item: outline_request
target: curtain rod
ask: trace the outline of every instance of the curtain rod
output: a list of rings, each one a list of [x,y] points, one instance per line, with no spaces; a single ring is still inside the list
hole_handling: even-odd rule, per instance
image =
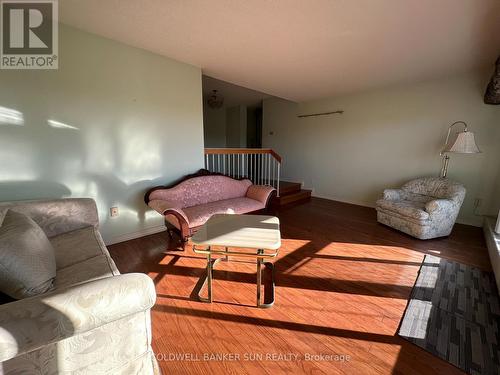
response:
[[[342,110],[338,110],[336,111],[327,112],[317,113],[311,114],[297,115],[297,117],[302,118],[308,117],[321,116],[335,114],[342,114],[345,112]]]

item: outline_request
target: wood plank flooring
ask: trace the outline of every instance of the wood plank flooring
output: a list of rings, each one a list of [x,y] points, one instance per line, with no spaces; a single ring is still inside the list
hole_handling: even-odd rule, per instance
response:
[[[111,254],[121,272],[145,272],[155,281],[158,300],[152,312],[153,346],[164,374],[279,374],[283,373],[348,374],[463,374],[460,370],[396,336],[397,329],[422,260],[426,253],[470,264],[489,271],[490,264],[480,228],[457,225],[450,237],[436,240],[419,241],[377,223],[374,209],[314,198],[309,203],[281,209],[277,214],[281,219],[282,246],[276,262],[276,303],[271,309],[256,309],[255,265],[244,261],[220,262],[214,273],[214,304],[198,302],[196,295],[200,277],[205,273],[205,259],[193,253],[189,245],[185,252],[176,250],[177,243],[163,233],[109,246]]]

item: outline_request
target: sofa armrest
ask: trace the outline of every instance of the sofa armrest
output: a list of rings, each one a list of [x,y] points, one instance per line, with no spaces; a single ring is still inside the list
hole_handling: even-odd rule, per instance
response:
[[[401,200],[405,199],[406,195],[404,191],[401,189],[385,189],[383,193],[383,199],[391,201]]]
[[[170,214],[175,216],[179,219],[189,223],[188,217],[187,216],[182,209],[171,202],[166,200],[151,200],[147,205],[162,215],[168,215]]]
[[[56,342],[86,332],[103,325],[151,308],[154,304],[156,299],[154,284],[148,276],[143,274],[126,274],[97,280],[38,296],[24,299],[9,303],[0,306],[0,362],[37,349],[45,345]]]
[[[247,198],[250,198],[258,201],[265,205],[267,205],[270,196],[276,189],[271,186],[257,185],[251,185],[248,189],[246,195]]]
[[[430,215],[434,215],[439,214],[445,212],[455,212],[455,204],[452,200],[448,199],[435,199],[426,203],[425,207],[425,211],[429,213]]]

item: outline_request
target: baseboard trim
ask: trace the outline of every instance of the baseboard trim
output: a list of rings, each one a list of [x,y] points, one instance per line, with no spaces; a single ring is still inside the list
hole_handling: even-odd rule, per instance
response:
[[[110,239],[105,241],[105,245],[111,245],[135,239],[149,235],[159,233],[165,231],[165,225],[160,225],[152,227],[143,229],[139,231],[124,234],[116,236]]]
[[[315,197],[334,201],[361,206],[366,207],[375,208],[375,204],[370,204],[366,202],[361,201],[347,200],[340,199],[329,196],[317,194],[315,194],[313,189],[313,193],[312,196]]]

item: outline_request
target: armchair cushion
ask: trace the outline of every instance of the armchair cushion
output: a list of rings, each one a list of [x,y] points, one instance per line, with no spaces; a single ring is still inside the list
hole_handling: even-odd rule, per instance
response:
[[[43,293],[52,288],[54,279],[56,275],[56,265],[53,248],[44,232],[32,219],[25,215],[8,209],[0,229],[0,290],[11,297],[17,299],[21,299]]]
[[[425,204],[420,202],[416,202],[403,200],[400,201],[384,200],[377,201],[377,206],[384,209],[388,210],[418,221],[424,221],[429,219],[429,213],[425,211]]]

